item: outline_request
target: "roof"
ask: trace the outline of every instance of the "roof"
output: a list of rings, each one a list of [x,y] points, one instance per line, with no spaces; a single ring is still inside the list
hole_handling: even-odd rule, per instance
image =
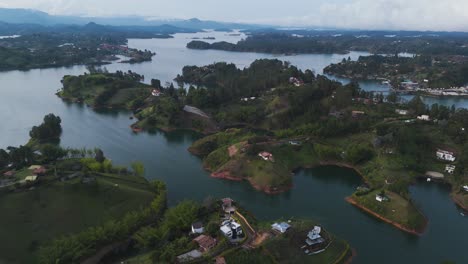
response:
[[[37,176],[27,176],[25,179],[25,181],[35,181],[37,178]]]
[[[38,169],[42,167],[43,166],[37,165],[32,165],[27,169],[31,170]]]
[[[232,232],[232,230],[229,226],[225,225],[224,225],[220,227],[220,230],[225,234],[230,233],[228,232]]]
[[[272,228],[279,231],[283,233],[288,230],[291,226],[288,224],[284,222],[280,223],[274,223],[272,226]]]
[[[431,171],[427,171],[426,174],[426,176],[434,178],[444,178],[444,175],[442,173]]]
[[[207,249],[214,247],[216,244],[216,240],[210,236],[204,235],[200,235],[193,240],[198,243],[200,247]]]
[[[262,152],[260,152],[259,155],[262,156],[267,157],[272,156],[272,154],[268,152],[264,151]]]
[[[17,173],[14,171],[8,171],[3,174],[3,175],[7,177],[10,177],[15,175]]]
[[[203,227],[203,223],[201,222],[196,222],[192,224],[192,226],[194,229],[198,229]]]
[[[215,264],[226,264],[226,261],[224,257],[218,257],[220,256],[216,257]]]

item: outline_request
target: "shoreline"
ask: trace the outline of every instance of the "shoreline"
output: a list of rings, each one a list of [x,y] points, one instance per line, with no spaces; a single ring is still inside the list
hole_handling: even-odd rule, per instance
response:
[[[379,214],[375,212],[360,204],[354,199],[350,196],[345,198],[346,201],[354,206],[367,213],[386,223],[391,225],[396,228],[400,230],[413,235],[420,236],[424,233],[426,229],[428,224],[428,220],[426,219],[425,218],[425,223],[422,231],[408,228],[396,222],[386,218]]]
[[[465,211],[468,212],[468,206],[463,204],[463,203],[456,198],[455,195],[452,194],[450,195],[455,204]]]

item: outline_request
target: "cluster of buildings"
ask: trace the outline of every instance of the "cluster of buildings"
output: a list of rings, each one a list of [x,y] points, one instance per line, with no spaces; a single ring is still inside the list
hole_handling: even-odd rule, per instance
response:
[[[436,157],[441,160],[445,161],[454,162],[456,158],[454,152],[441,149],[437,149],[436,153]]]
[[[289,83],[292,84],[297,87],[303,86],[304,84],[303,80],[302,80],[299,78],[294,77],[290,77],[289,79]]]
[[[47,171],[45,167],[40,165],[33,165],[28,168],[28,171],[30,175],[27,176],[22,180],[19,182],[33,182],[37,181],[38,177],[41,176],[45,175]],[[10,183],[14,183],[16,179],[14,178],[17,173],[15,170],[10,170],[2,174],[5,178],[5,180],[1,181],[4,183],[1,185],[7,185]]]

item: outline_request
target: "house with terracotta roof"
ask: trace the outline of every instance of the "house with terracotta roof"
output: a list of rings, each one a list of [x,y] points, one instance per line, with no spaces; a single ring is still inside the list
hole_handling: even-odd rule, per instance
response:
[[[200,235],[193,240],[199,245],[201,253],[202,252],[206,252],[215,247],[217,243],[216,239],[215,239],[210,236],[204,235]]]
[[[271,153],[264,151],[262,152],[261,152],[257,155],[260,157],[264,160],[267,161],[273,161],[273,155]]]
[[[16,172],[14,171],[8,171],[2,174],[6,177],[11,177],[15,176]]]

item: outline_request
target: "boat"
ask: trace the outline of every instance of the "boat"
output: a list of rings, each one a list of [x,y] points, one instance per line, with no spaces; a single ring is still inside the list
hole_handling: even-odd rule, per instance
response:
[[[427,178],[427,182],[431,182],[431,178]]]

